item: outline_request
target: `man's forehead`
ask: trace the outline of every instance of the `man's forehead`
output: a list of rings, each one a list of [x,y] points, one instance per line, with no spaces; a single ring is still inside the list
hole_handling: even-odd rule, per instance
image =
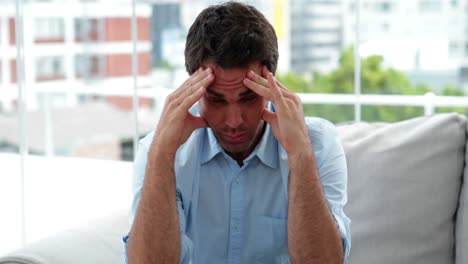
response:
[[[223,89],[216,89],[215,87],[209,86],[206,91],[208,95],[219,97],[224,97],[226,93],[230,93],[234,92],[239,96],[245,96],[256,93],[250,89],[245,87],[229,91],[227,91]]]

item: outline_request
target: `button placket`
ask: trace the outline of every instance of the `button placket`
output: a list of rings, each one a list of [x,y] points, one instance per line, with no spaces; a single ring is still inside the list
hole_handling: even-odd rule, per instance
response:
[[[230,234],[228,263],[231,264],[237,263],[241,264],[242,238],[243,237],[242,230],[242,226],[241,226],[244,213],[244,191],[241,184],[241,180],[242,172],[240,171],[233,175],[234,179],[231,185],[231,202],[230,225]]]

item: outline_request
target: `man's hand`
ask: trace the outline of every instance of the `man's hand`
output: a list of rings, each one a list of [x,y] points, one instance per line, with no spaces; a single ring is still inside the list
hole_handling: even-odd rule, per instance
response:
[[[177,89],[167,97],[148,157],[145,179],[138,207],[132,227],[131,234],[128,244],[128,257],[129,263],[180,263],[181,239],[176,200],[176,184],[174,168],[174,160],[176,151],[187,139],[194,130],[206,126],[206,121],[189,113],[189,108],[197,102],[203,95],[207,87],[214,79],[212,68],[198,70]]]
[[[256,93],[270,101],[272,101],[276,107],[277,112],[272,112],[265,108],[262,118],[270,124],[275,135],[288,154],[288,157],[293,158],[302,153],[309,152],[312,148],[307,129],[305,124],[302,103],[299,97],[290,91],[274,78],[271,72],[263,65],[261,76],[250,70],[247,75],[247,77],[244,81],[245,85]]]
[[[167,97],[155,135],[153,139],[153,143],[157,149],[167,155],[174,156],[177,150],[188,138],[195,129],[208,126],[206,122],[203,118],[192,115],[189,110],[204,94],[208,85],[215,79],[211,68],[202,69],[200,68],[177,89]]]
[[[292,263],[343,263],[343,250],[339,233],[328,207],[323,191],[312,145],[309,138],[301,102],[298,96],[288,90],[274,78],[264,65],[261,76],[250,70],[244,84],[259,95],[274,103],[277,111],[273,112],[265,109],[262,118],[269,123],[276,137],[288,154],[289,166],[290,171],[288,185],[288,250]]]

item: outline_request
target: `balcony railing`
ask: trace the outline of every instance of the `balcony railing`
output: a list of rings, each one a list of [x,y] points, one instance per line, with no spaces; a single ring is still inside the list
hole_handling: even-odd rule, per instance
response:
[[[433,114],[436,107],[468,107],[468,96],[438,96],[431,92],[423,95],[392,95],[362,94],[358,96],[351,94],[341,94],[297,93],[304,104],[329,104],[352,105],[358,104],[363,105],[401,106],[409,106],[424,107],[424,111],[425,115],[429,115]],[[133,91],[129,89],[120,89],[113,86],[108,89],[105,87],[100,87],[100,89],[91,88],[82,88],[82,85],[68,85],[66,90],[61,87],[47,86],[38,86],[34,91],[40,94],[68,94],[85,95],[108,96],[118,96],[129,97],[133,96]],[[150,98],[155,100],[155,106],[161,106],[166,98],[173,90],[165,88],[145,88],[139,90],[139,97],[144,98]]]

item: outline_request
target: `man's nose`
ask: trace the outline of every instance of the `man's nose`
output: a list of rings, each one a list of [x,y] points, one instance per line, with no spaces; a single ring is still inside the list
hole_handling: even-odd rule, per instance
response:
[[[236,128],[240,126],[243,121],[242,116],[242,112],[240,107],[236,105],[229,105],[226,110],[225,119],[225,123],[231,128]]]

